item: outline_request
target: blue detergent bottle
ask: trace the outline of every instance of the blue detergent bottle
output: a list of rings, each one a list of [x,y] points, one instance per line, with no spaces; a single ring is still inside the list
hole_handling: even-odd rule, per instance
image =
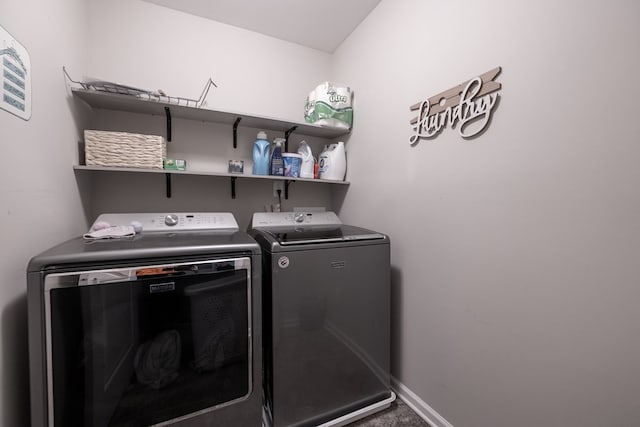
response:
[[[252,173],[255,175],[269,175],[270,157],[270,144],[264,131],[260,131],[257,135],[257,139],[254,143],[253,148],[253,166]]]

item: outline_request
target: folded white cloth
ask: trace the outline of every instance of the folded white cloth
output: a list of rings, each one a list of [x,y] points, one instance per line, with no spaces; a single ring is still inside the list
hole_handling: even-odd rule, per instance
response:
[[[128,225],[130,226],[111,226],[103,228],[96,230],[90,230],[82,236],[86,239],[92,240],[101,239],[107,239],[126,238],[135,236],[136,232],[134,226]]]

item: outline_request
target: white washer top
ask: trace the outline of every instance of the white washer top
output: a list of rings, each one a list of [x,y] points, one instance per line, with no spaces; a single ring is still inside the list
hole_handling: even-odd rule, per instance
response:
[[[224,212],[197,212],[195,213],[107,213],[99,215],[92,226],[92,228],[99,223],[106,223],[112,226],[142,225],[142,232],[171,231],[179,232],[182,231],[215,231],[236,232],[240,229],[232,213]]]

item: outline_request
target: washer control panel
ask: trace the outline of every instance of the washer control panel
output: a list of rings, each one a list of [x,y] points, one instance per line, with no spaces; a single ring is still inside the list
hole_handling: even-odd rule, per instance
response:
[[[199,230],[218,231],[230,231],[234,232],[240,230],[233,214],[226,212],[199,212],[197,213],[131,213],[101,214],[96,220],[94,224],[105,223],[112,226],[129,225],[137,226],[141,227],[142,231],[195,231]]]
[[[253,214],[252,223],[252,228],[267,228],[272,229],[285,228],[289,228],[297,226],[339,226],[343,223],[334,212],[257,212]]]

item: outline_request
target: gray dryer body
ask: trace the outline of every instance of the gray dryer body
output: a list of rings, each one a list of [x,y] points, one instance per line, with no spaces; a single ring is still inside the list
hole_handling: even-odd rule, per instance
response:
[[[33,258],[28,265],[27,280],[32,427],[57,427],[76,426],[97,427],[121,425],[235,426],[258,427],[262,423],[261,255],[259,245],[243,231],[172,230],[164,232],[145,232],[133,238],[104,241],[88,241],[80,237],[65,242]]]

